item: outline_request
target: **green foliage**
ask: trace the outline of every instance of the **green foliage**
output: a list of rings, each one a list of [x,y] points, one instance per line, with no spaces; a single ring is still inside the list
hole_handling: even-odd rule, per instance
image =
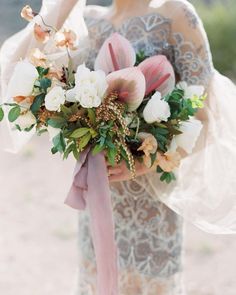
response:
[[[72,138],[73,138],[77,139],[82,137],[88,133],[90,132],[90,128],[85,127],[83,128],[76,129],[75,132],[74,130],[70,136]]]
[[[46,69],[42,67],[38,66],[40,67],[36,67],[37,70],[40,78],[41,78],[49,73],[49,68],[46,68]]]
[[[211,49],[213,56],[213,60],[216,68],[222,73],[232,77],[232,78],[236,78],[236,27],[235,23],[236,15],[236,0],[229,0],[221,1],[217,0],[211,1],[208,5],[198,0],[193,0],[191,1],[195,6],[199,14],[203,21],[210,43]]]
[[[61,128],[66,124],[66,120],[64,118],[57,116],[59,117],[54,117],[50,118],[47,122],[49,126],[56,128]]]
[[[16,121],[19,116],[20,116],[21,110],[19,106],[17,106],[19,105],[15,106],[9,111],[8,118],[10,122],[12,122]]]
[[[42,91],[46,93],[48,88],[50,88],[52,83],[50,79],[46,78],[42,78],[39,82],[40,82],[40,87]]]
[[[34,115],[38,115],[37,114],[40,109],[40,108],[44,102],[45,98],[45,94],[40,94],[36,96],[33,103],[32,104],[30,108],[30,109]]]
[[[0,105],[0,122],[3,120],[4,116],[4,112],[2,107]]]
[[[52,152],[53,154],[58,152],[63,153],[65,151],[66,147],[66,143],[62,132],[61,132],[53,138],[53,145]]]

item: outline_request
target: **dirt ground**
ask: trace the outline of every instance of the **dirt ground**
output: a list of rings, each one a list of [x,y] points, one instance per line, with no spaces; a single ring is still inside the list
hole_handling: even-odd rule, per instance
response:
[[[42,137],[33,139],[19,155],[0,153],[0,257],[0,294],[9,295],[71,295],[75,286],[77,262],[77,212],[63,204],[67,192],[71,181],[74,162],[71,160],[64,162],[58,157],[51,157],[48,140]],[[236,236],[214,236],[205,234],[187,223],[186,227],[185,250],[185,279],[187,290],[187,295],[236,295],[236,253]]]

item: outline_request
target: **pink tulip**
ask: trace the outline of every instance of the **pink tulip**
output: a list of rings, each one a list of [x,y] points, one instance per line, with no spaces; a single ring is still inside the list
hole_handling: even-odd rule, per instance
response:
[[[148,58],[141,63],[140,63],[138,67],[140,68],[145,77],[146,81],[146,90],[145,95],[149,94],[155,90],[159,91],[162,95],[165,95],[169,93],[174,89],[175,83],[175,76],[173,68],[171,64],[164,55],[158,55]]]
[[[136,59],[136,54],[130,42],[125,38],[118,33],[114,33],[106,40],[101,48],[95,61],[95,70],[103,70],[106,74],[126,68],[134,66]]]
[[[143,100],[145,93],[146,85],[145,78],[140,69],[136,67],[131,67],[110,73],[107,77],[108,87],[108,94],[113,92],[117,93],[120,101],[127,103],[129,111],[134,111],[139,107]]]

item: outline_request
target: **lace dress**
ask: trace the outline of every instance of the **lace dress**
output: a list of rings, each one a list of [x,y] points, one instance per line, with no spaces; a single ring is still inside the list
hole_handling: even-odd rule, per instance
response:
[[[133,181],[127,181],[111,186],[114,216],[116,240],[118,248],[119,278],[119,287],[120,295],[185,295],[182,284],[181,269],[183,231],[182,218],[175,213],[158,200],[154,192],[147,188],[149,184],[145,175]],[[92,17],[87,15],[86,20],[91,40],[90,46],[88,50],[87,65],[92,68],[97,53],[106,38],[116,31],[129,39],[137,52],[144,51],[147,55],[164,54],[172,61],[181,79],[193,84],[206,84],[211,71],[211,61],[208,54],[208,49],[203,43],[196,47],[193,40],[186,39],[186,36],[179,31],[175,31],[175,26],[172,20],[157,11],[149,13],[144,16],[133,17],[125,21],[119,28],[115,28],[109,21],[95,16],[92,8]],[[79,279],[77,295],[96,295],[96,273],[95,258],[90,233],[88,212],[81,212],[79,219],[79,249],[80,253],[79,270]],[[184,17],[183,25],[190,27],[193,33],[198,33],[198,23],[193,11],[187,9],[186,5],[180,5],[178,17]]]

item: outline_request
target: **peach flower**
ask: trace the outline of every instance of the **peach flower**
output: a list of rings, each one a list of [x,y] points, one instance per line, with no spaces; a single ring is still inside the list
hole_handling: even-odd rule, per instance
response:
[[[76,45],[76,41],[77,37],[75,33],[71,30],[68,30],[64,29],[63,31],[59,31],[55,34],[55,38],[54,38],[57,47],[67,47],[73,50],[77,49],[75,45]]]
[[[21,17],[26,20],[30,22],[37,14],[35,12],[34,13],[32,9],[29,5],[25,5],[27,6],[24,6],[21,12]]]
[[[22,103],[26,103],[31,105],[33,102],[35,97],[33,96],[16,96],[12,99],[17,103],[19,104]]]
[[[44,30],[39,24],[35,24],[34,27],[34,34],[37,41],[39,41],[39,42],[44,44],[44,43],[48,42],[48,41],[50,37],[50,31],[48,30]]]
[[[30,62],[31,62],[34,66],[39,67],[37,66],[46,67],[46,58],[45,54],[40,51],[41,50],[37,48],[33,48],[30,52],[29,57]]]
[[[143,132],[138,133],[138,137],[142,140],[143,140],[142,144],[138,149],[138,151],[142,151],[144,152],[143,161],[146,167],[151,167],[152,163],[151,158],[151,154],[155,154],[157,150],[158,145],[156,140],[154,136],[151,134]]]
[[[157,154],[157,158],[156,163],[163,171],[168,172],[172,172],[175,168],[179,167],[181,158],[180,154],[177,152],[167,152],[164,154],[158,152]]]

